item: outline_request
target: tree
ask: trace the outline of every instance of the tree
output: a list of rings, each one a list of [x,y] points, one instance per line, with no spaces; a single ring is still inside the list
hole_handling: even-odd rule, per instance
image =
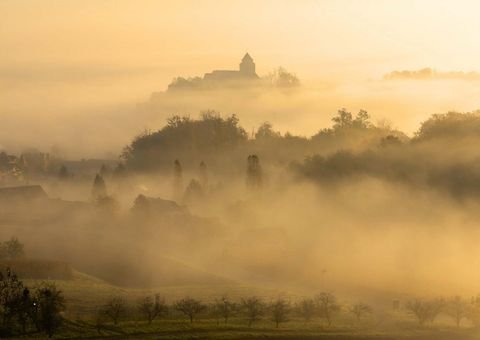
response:
[[[5,258],[11,260],[22,258],[24,255],[24,245],[15,237],[13,237],[8,241],[3,242],[0,246],[0,258]]]
[[[218,299],[216,299],[214,304],[213,307],[215,315],[224,319],[224,323],[227,324],[229,317],[230,317],[235,313],[237,309],[237,305],[233,302],[228,299],[227,297],[223,296],[222,298]]]
[[[103,178],[99,173],[95,177],[92,189],[92,197],[95,202],[99,199],[107,196],[107,191],[105,182]]]
[[[202,186],[197,180],[193,179],[192,179],[186,189],[184,195],[183,201],[188,204],[198,202],[204,199],[205,195],[204,190]]]
[[[334,129],[338,129],[352,126],[353,121],[353,117],[351,112],[349,112],[344,108],[343,108],[339,110],[338,109],[337,116],[333,117],[332,120],[334,123]]]
[[[274,138],[279,138],[281,137],[280,133],[274,131],[273,128],[272,124],[268,122],[264,122],[258,129],[255,135],[255,139],[258,140],[266,140]]]
[[[361,128],[365,129],[371,127],[372,125],[370,122],[370,117],[367,111],[365,110],[360,110],[358,114],[356,116],[352,123],[353,126],[357,128]]]
[[[402,141],[397,136],[391,135],[387,135],[381,139],[380,144],[381,147],[387,147],[398,146],[402,145]]]
[[[418,319],[420,326],[423,326],[427,321],[432,323],[444,307],[444,302],[440,299],[436,299],[428,301],[418,299],[414,299],[416,300],[410,301],[406,304],[406,308]]]
[[[247,159],[247,187],[254,189],[261,187],[262,183],[262,170],[261,168],[259,159],[257,155],[249,155]]]
[[[176,302],[174,306],[175,309],[181,312],[189,318],[191,323],[193,323],[195,317],[206,309],[206,306],[199,301],[195,299],[187,297]]]
[[[243,299],[241,301],[242,308],[247,316],[249,328],[255,321],[256,321],[260,319],[263,314],[263,311],[264,307],[262,302],[259,298],[255,297],[249,297],[251,298]]]
[[[372,311],[371,307],[365,304],[360,302],[352,306],[351,311],[352,315],[353,313],[357,319],[357,321],[360,321],[361,317],[366,314],[370,314],[373,312]]]
[[[12,272],[8,267],[5,273],[0,272],[0,311],[2,319],[2,323],[3,327],[11,328],[11,323],[17,314],[18,308],[19,303],[22,299],[24,288],[23,282],[18,279],[17,275]]]
[[[315,300],[316,300],[317,307],[321,317],[326,319],[328,326],[331,326],[332,320],[333,315],[340,310],[340,306],[336,303],[336,298],[333,294],[326,292],[322,292],[316,296]]]
[[[284,67],[278,67],[268,74],[264,79],[271,85],[277,87],[283,88],[287,88],[296,87],[300,85],[300,81],[296,75],[287,71]]]
[[[463,299],[459,296],[456,296],[447,301],[446,306],[446,310],[447,314],[454,318],[457,327],[461,327],[460,326],[462,319],[466,318],[470,313],[470,308],[471,310],[469,303]]]
[[[65,309],[65,300],[61,291],[57,289],[55,285],[50,283],[46,283],[36,289],[35,298],[36,311],[35,320],[38,328],[46,333],[48,337],[52,337],[57,329],[59,328],[63,321],[61,314]]]
[[[276,325],[276,328],[278,328],[280,323],[288,321],[287,318],[290,311],[290,304],[285,300],[281,298],[280,298],[271,304],[270,309],[272,313],[272,318]]]
[[[308,299],[304,299],[299,303],[298,308],[299,313],[302,318],[306,321],[310,321],[313,317],[317,311],[314,299],[310,299],[306,298]]]
[[[139,306],[139,310],[142,315],[146,318],[150,325],[154,319],[163,315],[167,313],[167,307],[164,299],[161,299],[158,293],[153,300],[150,296],[145,297],[140,301]]]
[[[17,305],[17,315],[18,321],[22,330],[22,333],[25,334],[26,333],[27,325],[30,320],[35,321],[36,303],[35,299],[31,296],[30,291],[27,287],[25,287]]]
[[[62,165],[59,171],[58,175],[59,179],[64,180],[65,180],[71,177],[70,172],[69,174],[68,168],[64,165]]]
[[[206,190],[208,185],[208,172],[206,164],[204,161],[201,161],[200,165],[199,166],[199,180],[201,185],[204,190]]]
[[[107,301],[107,302],[103,309],[103,311],[106,316],[113,321],[114,325],[117,325],[120,319],[126,314],[127,310],[127,308],[126,303],[124,299],[120,297],[114,297]]]
[[[449,112],[445,114],[435,114],[421,124],[420,128],[415,134],[414,141],[421,141],[445,139],[450,143],[451,140],[458,139],[462,139],[466,137],[475,137],[479,135],[480,131],[480,112],[476,111],[477,112],[458,113],[460,112]]]
[[[183,172],[182,167],[178,159],[177,158],[174,162],[173,171],[173,185],[174,199],[176,200],[180,200],[183,189]]]
[[[223,151],[229,152],[238,145],[245,145],[248,139],[246,131],[240,127],[238,118],[234,115],[223,118],[218,112],[208,111],[201,113],[200,120],[177,116],[169,119],[167,125],[157,132],[145,134],[135,137],[131,144],[124,148],[122,155],[129,169],[136,170],[171,170],[172,159],[179,159],[198,158],[206,160],[206,158]]]

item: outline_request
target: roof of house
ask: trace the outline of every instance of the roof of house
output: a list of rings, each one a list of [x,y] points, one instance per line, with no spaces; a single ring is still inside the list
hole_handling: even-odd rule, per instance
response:
[[[253,61],[253,58],[248,54],[250,53],[246,53],[242,59],[242,61],[246,61],[247,60],[249,61]]]

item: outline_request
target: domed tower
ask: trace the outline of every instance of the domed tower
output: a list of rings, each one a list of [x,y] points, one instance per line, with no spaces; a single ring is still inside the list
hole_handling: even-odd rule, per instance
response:
[[[239,69],[241,74],[245,76],[252,77],[258,77],[255,70],[255,64],[251,56],[247,53],[246,53],[241,62],[240,65]]]

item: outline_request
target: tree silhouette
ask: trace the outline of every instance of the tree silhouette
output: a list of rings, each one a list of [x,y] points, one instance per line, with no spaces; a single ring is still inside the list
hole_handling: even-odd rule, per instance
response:
[[[204,188],[202,189],[207,189],[208,183],[208,173],[207,166],[203,160],[202,160],[199,166],[199,179],[200,185]]]
[[[92,197],[94,201],[96,201],[107,196],[107,191],[105,182],[103,178],[99,173],[95,177],[92,189]]]
[[[262,302],[259,298],[255,297],[249,297],[251,298],[242,299],[241,302],[242,308],[247,317],[248,322],[248,326],[251,327],[253,323],[254,322],[260,319],[260,318],[263,314],[264,307]]]
[[[317,306],[320,316],[326,319],[328,326],[331,326],[332,322],[332,318],[335,313],[341,309],[337,303],[336,298],[333,294],[326,292],[322,292],[316,296],[315,301],[316,299]]]
[[[317,311],[315,301],[312,299],[304,299],[299,303],[298,307],[298,311],[301,317],[306,321],[310,321],[313,317]]]
[[[261,168],[259,159],[257,155],[249,155],[247,159],[247,187],[254,189],[258,189],[262,184],[262,170]]]
[[[450,316],[454,318],[457,327],[460,327],[461,321],[469,315],[471,310],[470,306],[467,301],[463,300],[460,296],[455,296],[447,302],[446,307],[446,311]]]
[[[142,299],[139,304],[139,310],[142,315],[146,318],[150,325],[154,319],[161,316],[167,312],[167,306],[164,299],[161,299],[158,293],[153,300],[152,297],[148,296]]]
[[[192,298],[187,297],[176,302],[174,306],[175,309],[181,312],[187,316],[190,320],[191,323],[193,323],[195,317],[200,313],[204,311],[207,307],[199,301]]]
[[[372,311],[371,307],[365,304],[360,302],[352,306],[351,311],[352,314],[354,314],[358,322],[359,320],[360,322],[361,317],[366,314],[370,314],[373,312]]]
[[[273,320],[276,324],[276,328],[278,328],[280,323],[288,321],[287,320],[287,318],[290,311],[290,305],[286,300],[279,298],[271,304],[270,308],[271,310]]]
[[[227,324],[229,318],[236,312],[237,308],[237,304],[231,301],[226,297],[225,296],[221,298],[216,300],[213,306],[214,310],[214,312],[218,317],[222,317],[224,319],[224,323]]]
[[[35,303],[37,307],[36,320],[37,327],[41,330],[45,331],[48,337],[52,337],[57,329],[59,328],[63,321],[61,313],[65,308],[65,300],[61,291],[57,289],[54,284],[44,284],[36,290],[35,297]]]
[[[115,325],[117,325],[120,319],[121,318],[126,314],[127,308],[125,301],[120,297],[112,297],[103,308],[103,312],[106,316],[112,320]]]
[[[64,180],[70,178],[71,176],[69,172],[67,167],[64,165],[62,165],[59,171],[58,176],[61,180]]]
[[[182,195],[183,189],[183,172],[182,167],[178,159],[177,158],[174,162],[173,169],[173,185],[174,199],[178,201],[179,201]]]

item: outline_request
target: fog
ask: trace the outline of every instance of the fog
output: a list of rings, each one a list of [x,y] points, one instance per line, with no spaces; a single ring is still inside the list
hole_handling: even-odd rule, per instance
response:
[[[117,158],[122,148],[136,135],[146,130],[154,131],[161,128],[168,117],[177,114],[197,117],[200,111],[212,109],[228,114],[236,113],[246,130],[250,132],[256,130],[265,120],[273,123],[275,128],[283,133],[288,132],[298,135],[311,136],[328,126],[332,115],[342,106],[354,111],[367,108],[374,121],[385,122],[411,135],[422,121],[434,113],[446,112],[450,110],[467,111],[476,109],[480,83],[473,81],[449,80],[418,81],[412,80],[390,81],[384,80],[303,82],[299,88],[292,90],[221,90],[158,95],[166,90],[166,84],[155,84],[153,75],[130,77],[113,77],[109,75],[103,80],[90,79],[69,85],[63,82],[41,83],[29,90],[21,86],[13,88],[22,93],[9,93],[8,87],[2,107],[2,120],[1,143],[2,149],[18,152],[34,147],[43,151],[61,150],[64,156],[76,158]],[[150,93],[157,94],[152,100]]]
[[[261,1],[201,2],[133,1],[54,1],[50,4],[7,0],[0,3],[0,256],[0,269],[11,266],[28,285],[43,280],[57,284],[68,299],[63,321],[94,323],[96,311],[115,293],[130,302],[142,295],[160,292],[175,312],[166,318],[175,323],[181,310],[174,303],[187,295],[210,304],[227,295],[239,301],[256,295],[265,301],[286,297],[296,313],[301,300],[313,296],[318,309],[319,293],[332,293],[338,301],[338,332],[369,332],[423,329],[424,323],[412,307],[413,302],[458,296],[468,305],[468,327],[480,325],[479,219],[480,213],[480,90],[477,37],[476,2],[391,1],[389,6],[377,1]],[[366,324],[348,319],[352,306],[362,300],[376,310]],[[137,316],[124,316],[128,328],[135,322],[134,330],[113,327],[90,336],[137,334]],[[314,332],[324,332],[332,321],[320,309],[315,316],[324,321]],[[290,320],[292,329],[311,328],[296,315]],[[451,302],[442,302],[444,319],[452,318]],[[210,310],[204,313],[205,330],[213,325]],[[443,320],[440,328],[450,330],[456,322]],[[18,254],[9,254],[8,243],[21,248]],[[425,322],[432,325],[438,312]],[[418,329],[409,324],[418,317]],[[0,298],[0,314],[6,314]],[[241,307],[235,317],[243,318]]]

